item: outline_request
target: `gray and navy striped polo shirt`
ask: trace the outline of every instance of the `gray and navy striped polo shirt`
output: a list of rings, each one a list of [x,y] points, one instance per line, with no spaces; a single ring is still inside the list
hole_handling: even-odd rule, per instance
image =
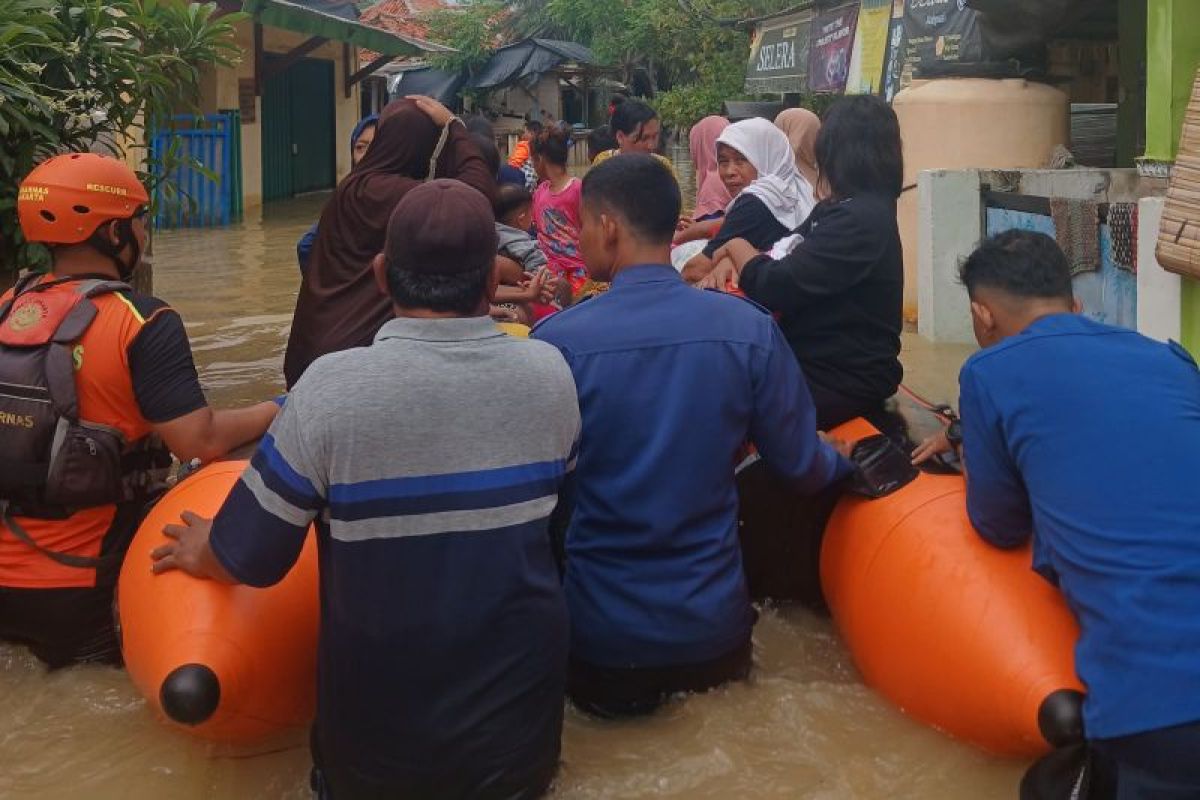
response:
[[[214,522],[211,541],[215,556],[234,577],[250,585],[267,586],[281,579],[298,557],[309,523],[316,520],[320,558],[321,623],[316,744],[323,760],[352,769],[365,780],[393,786],[444,780],[446,785],[498,770],[534,767],[558,756],[567,647],[567,615],[546,529],[560,486],[572,468],[581,426],[573,379],[559,352],[545,343],[508,337],[483,318],[396,319],[383,326],[372,346],[326,355],[307,369]]]

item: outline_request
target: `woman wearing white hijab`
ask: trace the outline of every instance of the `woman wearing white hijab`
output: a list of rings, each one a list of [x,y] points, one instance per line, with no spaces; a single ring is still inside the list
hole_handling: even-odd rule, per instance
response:
[[[682,273],[685,279],[696,282],[712,271],[712,254],[732,239],[744,239],[761,251],[767,251],[779,240],[791,234],[807,217],[815,205],[813,188],[797,169],[794,154],[787,136],[769,120],[754,118],[732,124],[722,132],[716,143],[719,173],[734,199],[728,208],[723,224],[701,253],[689,260]]]

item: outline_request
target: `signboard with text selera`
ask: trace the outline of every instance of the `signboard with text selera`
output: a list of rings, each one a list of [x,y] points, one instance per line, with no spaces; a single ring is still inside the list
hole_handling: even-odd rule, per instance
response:
[[[749,59],[745,89],[749,93],[801,93],[807,91],[810,30],[813,14],[809,11],[805,11],[761,23],[757,29]]]

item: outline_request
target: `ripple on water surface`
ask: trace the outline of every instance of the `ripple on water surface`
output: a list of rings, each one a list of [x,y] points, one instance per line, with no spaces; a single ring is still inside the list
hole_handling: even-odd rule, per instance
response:
[[[988,757],[904,718],[863,686],[827,621],[799,610],[766,610],[756,630],[756,668],[751,681],[675,702],[652,718],[618,723],[593,721],[569,709],[564,736],[564,764],[553,796],[565,800],[616,800],[620,798],[805,798],[815,800],[927,798],[1014,798],[1021,765]],[[0,710],[0,796],[23,798],[93,797],[250,798],[306,798],[308,755],[302,735],[263,754],[221,751],[164,728],[152,716],[121,670],[83,666],[47,675],[24,650],[0,646],[0,677],[7,701]]]

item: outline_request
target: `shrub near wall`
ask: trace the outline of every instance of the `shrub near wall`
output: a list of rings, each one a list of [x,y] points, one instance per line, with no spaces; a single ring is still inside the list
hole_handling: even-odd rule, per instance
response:
[[[27,244],[21,235],[15,207],[18,184],[42,159],[62,151],[107,150],[116,155],[127,134],[139,140],[143,122],[193,110],[198,106],[200,69],[207,65],[232,65],[241,53],[233,43],[233,24],[245,16],[237,13],[214,19],[215,5],[146,0],[2,0],[0,8],[0,282],[10,282],[17,269],[46,269],[50,256],[43,246]],[[142,177],[149,185],[151,173],[162,174],[171,169],[173,156],[167,154],[161,169],[152,169],[142,148],[138,154]]]

